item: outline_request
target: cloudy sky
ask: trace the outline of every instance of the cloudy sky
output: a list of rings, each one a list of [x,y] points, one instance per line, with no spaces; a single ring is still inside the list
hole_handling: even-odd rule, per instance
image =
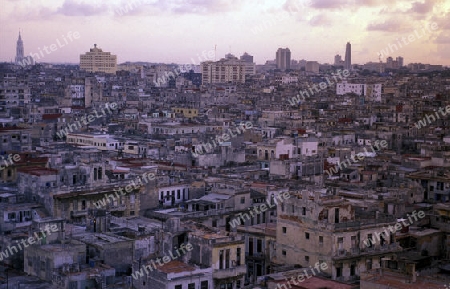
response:
[[[322,63],[332,63],[336,54],[345,55],[345,43],[352,42],[352,63],[362,63],[378,60],[380,52],[384,50],[383,62],[387,54],[394,56],[404,56],[405,63],[416,62],[450,65],[450,0],[149,0],[0,0],[0,61],[10,61],[14,59],[19,28],[24,42],[26,55],[43,51],[41,62],[79,62],[79,54],[86,52],[96,43],[99,47],[118,56],[118,62],[137,61],[191,63],[193,58],[196,63],[207,58],[207,52],[217,47],[217,60],[230,52],[238,56],[245,51],[253,55],[256,63],[261,64],[274,58],[278,47],[290,47],[293,59],[317,60]],[[57,43],[57,49],[47,54],[43,49]],[[80,37],[71,41],[67,34],[78,32]],[[434,30],[429,28],[435,22]]]

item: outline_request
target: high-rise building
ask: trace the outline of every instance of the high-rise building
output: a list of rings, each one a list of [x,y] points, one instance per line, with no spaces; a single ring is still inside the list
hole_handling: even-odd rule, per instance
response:
[[[307,61],[305,69],[306,72],[319,73],[319,63],[316,61]]]
[[[335,54],[334,61],[334,65],[338,66],[343,64],[342,58],[341,55],[337,54],[336,56]]]
[[[279,69],[283,71],[290,69],[291,59],[291,53],[289,48],[282,49],[284,48],[279,48],[276,53],[276,59],[277,69]]]
[[[345,55],[345,59],[344,68],[348,70],[351,70],[351,46],[350,42],[347,42],[346,47]]]
[[[403,67],[404,63],[404,61],[403,57],[399,56],[396,58],[396,59],[399,68]]]
[[[244,52],[244,53],[241,57],[240,55],[240,60],[251,63],[253,63],[253,56],[251,55],[246,52]]]
[[[253,56],[245,52],[241,57],[240,55],[240,60],[244,62],[245,66],[245,74],[248,75],[254,75],[256,72],[256,65],[253,61]]]
[[[394,68],[393,59],[392,57],[387,57],[386,62],[386,68],[390,68],[390,69]]]
[[[216,62],[210,61],[202,62],[201,65],[202,80],[202,84],[223,83],[231,82],[234,83],[245,83],[245,62],[237,59],[222,59]]]
[[[83,55],[80,55],[80,69],[90,72],[103,72],[108,73],[115,74],[117,70],[117,56],[113,55],[109,52],[103,52],[102,49],[98,48],[96,44],[94,44],[94,48],[91,48],[89,52],[87,52]]]
[[[19,36],[17,42],[16,49],[16,53],[15,62],[16,64],[20,64],[23,62],[24,54],[24,48],[23,41],[22,41],[20,32],[19,31]]]

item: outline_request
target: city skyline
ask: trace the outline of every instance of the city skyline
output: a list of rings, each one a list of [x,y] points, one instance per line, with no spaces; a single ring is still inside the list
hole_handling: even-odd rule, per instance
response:
[[[229,52],[239,57],[245,52],[253,55],[257,64],[263,64],[268,60],[274,60],[274,52],[280,47],[290,47],[293,60],[303,59],[331,64],[336,54],[345,55],[345,43],[350,42],[352,46],[352,63],[378,62],[379,52],[411,35],[416,35],[417,39],[390,51],[382,58],[402,56],[410,63],[417,62],[450,65],[450,57],[446,53],[450,48],[450,25],[447,20],[450,13],[450,3],[446,1],[365,1],[356,5],[354,0],[330,1],[320,0],[289,0],[279,3],[275,1],[266,1],[260,4],[254,1],[237,2],[215,1],[150,1],[146,0],[101,2],[96,0],[91,4],[83,1],[63,0],[48,3],[3,0],[0,13],[1,37],[0,61],[14,62],[19,29],[24,43],[24,56],[37,53],[45,47],[62,41],[69,32],[79,34],[79,39],[47,55],[37,62],[78,63],[80,54],[84,53],[96,43],[98,47],[117,56],[117,62],[138,61],[162,63],[188,63],[202,51],[217,48],[217,61]],[[436,22],[436,30],[425,29]]]

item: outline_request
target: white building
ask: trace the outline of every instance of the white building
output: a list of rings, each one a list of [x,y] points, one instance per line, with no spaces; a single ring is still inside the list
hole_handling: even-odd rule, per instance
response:
[[[382,84],[365,84],[349,83],[346,81],[344,81],[340,83],[337,83],[336,88],[336,94],[339,95],[343,95],[347,94],[352,93],[362,96],[366,96],[372,98],[381,99],[382,88]]]
[[[123,148],[123,143],[115,139],[111,136],[106,134],[88,133],[82,133],[84,134],[76,133],[68,133],[66,139],[66,143],[76,145],[83,146],[87,146],[94,147],[100,150],[105,150],[116,151]]]
[[[210,61],[202,62],[201,65],[202,80],[202,84],[221,83],[226,83],[230,82],[235,83],[245,83],[245,79],[246,63],[240,60],[236,59],[222,59],[216,62]]]

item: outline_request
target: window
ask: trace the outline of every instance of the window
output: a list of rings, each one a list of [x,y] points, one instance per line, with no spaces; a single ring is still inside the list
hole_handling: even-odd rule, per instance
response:
[[[230,249],[226,249],[225,262],[225,267],[226,269],[230,268]]]
[[[319,245],[323,245],[323,236],[319,236]]]
[[[309,256],[305,256],[305,261],[308,262],[309,262]]]
[[[306,207],[302,207],[302,215],[306,215]]]
[[[287,228],[286,227],[282,227],[282,233],[285,234],[286,234],[287,230]]]
[[[286,251],[284,250],[282,250],[282,255],[285,256],[286,256]]]
[[[182,285],[175,285],[174,289],[182,289]]]
[[[237,248],[236,253],[236,266],[240,266],[241,264],[241,248]]]
[[[351,246],[352,248],[356,247],[356,236],[351,236]]]
[[[237,280],[236,283],[236,285],[237,289],[241,288],[241,280]]]
[[[209,289],[208,286],[208,281],[203,281],[202,280],[200,289]]]
[[[261,253],[262,251],[262,241],[261,239],[257,239],[257,253]]]
[[[309,240],[310,236],[311,235],[307,232],[305,232],[305,239]]]
[[[367,236],[368,241],[365,243],[368,244],[368,248],[372,248],[372,242],[373,238],[372,240],[372,234],[368,234],[368,238]]]
[[[224,255],[223,257],[224,253],[224,250],[220,250],[219,253],[219,269],[223,269],[224,266],[223,265]]]
[[[217,227],[217,220],[212,220],[212,227]]]
[[[336,277],[341,277],[342,275],[342,267],[336,267]]]
[[[195,283],[189,283],[188,285],[188,289],[195,289]]]
[[[241,197],[240,202],[242,204],[246,203],[245,202],[245,197]]]
[[[338,249],[343,249],[343,237],[339,237],[338,240]]]

